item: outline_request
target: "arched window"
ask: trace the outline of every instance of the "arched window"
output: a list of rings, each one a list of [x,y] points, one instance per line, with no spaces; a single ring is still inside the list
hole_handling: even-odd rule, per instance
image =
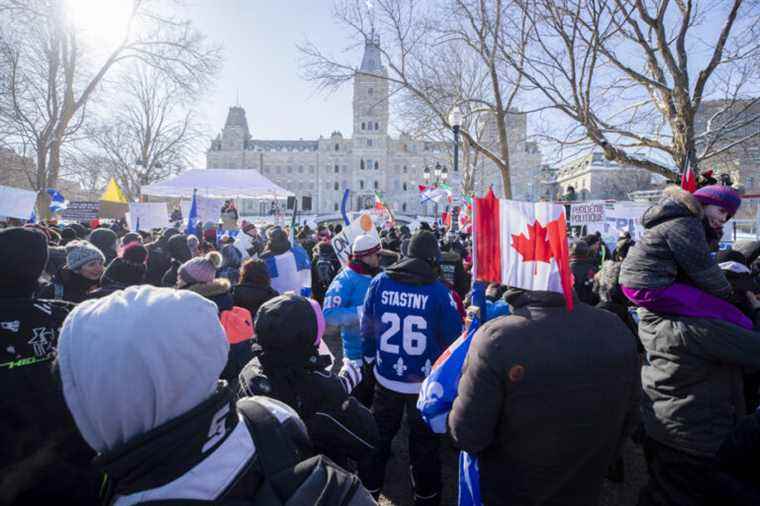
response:
[[[364,179],[359,181],[360,185],[360,189],[362,189],[362,191],[365,187]]]
[[[379,161],[375,161],[374,164],[374,168],[375,170],[379,170]]]
[[[365,169],[365,162],[363,158],[360,161],[360,169],[363,170]]]
[[[334,184],[334,190],[339,190],[339,183],[336,181]]]
[[[375,190],[379,189],[379,183],[376,179],[374,182],[374,188]]]

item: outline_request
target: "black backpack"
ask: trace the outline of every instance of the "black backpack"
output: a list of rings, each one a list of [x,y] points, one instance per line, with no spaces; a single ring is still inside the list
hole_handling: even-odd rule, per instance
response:
[[[377,504],[363,486],[357,476],[346,471],[323,455],[317,455],[301,460],[298,452],[293,450],[292,438],[287,435],[274,415],[253,397],[247,397],[238,401],[237,406],[251,434],[256,448],[257,468],[264,476],[263,483],[251,501],[223,497],[213,501],[179,499],[141,502],[143,506],[207,505],[212,504],[223,506],[289,506],[304,505],[327,506],[371,506]]]

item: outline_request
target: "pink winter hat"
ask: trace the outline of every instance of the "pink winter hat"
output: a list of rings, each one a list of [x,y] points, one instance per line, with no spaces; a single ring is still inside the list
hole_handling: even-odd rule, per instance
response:
[[[729,186],[721,185],[709,185],[699,189],[693,194],[702,205],[714,205],[722,207],[732,216],[736,213],[741,203],[741,197],[734,189]]]

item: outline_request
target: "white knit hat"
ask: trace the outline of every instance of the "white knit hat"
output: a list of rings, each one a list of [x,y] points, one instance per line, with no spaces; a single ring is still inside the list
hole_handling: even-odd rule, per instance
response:
[[[352,252],[353,256],[358,258],[377,253],[381,250],[381,246],[379,240],[376,236],[364,234],[357,237],[355,239],[352,246]]]
[[[103,263],[105,263],[105,257],[99,249],[89,242],[84,240],[82,241],[73,241],[68,243],[65,248],[66,250],[66,267],[71,271],[75,271],[93,260],[99,260]]]

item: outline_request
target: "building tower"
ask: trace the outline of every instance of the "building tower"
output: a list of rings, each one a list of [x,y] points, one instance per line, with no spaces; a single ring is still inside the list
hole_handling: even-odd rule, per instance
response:
[[[229,110],[225,125],[222,131],[222,142],[221,149],[227,151],[237,151],[245,149],[245,143],[250,139],[250,135],[245,110],[239,106],[232,106]]]
[[[386,136],[388,131],[389,111],[388,97],[389,91],[388,81],[382,77],[387,76],[387,71],[382,63],[379,37],[373,35],[365,44],[365,49],[360,68],[354,78],[353,101],[353,136]]]

